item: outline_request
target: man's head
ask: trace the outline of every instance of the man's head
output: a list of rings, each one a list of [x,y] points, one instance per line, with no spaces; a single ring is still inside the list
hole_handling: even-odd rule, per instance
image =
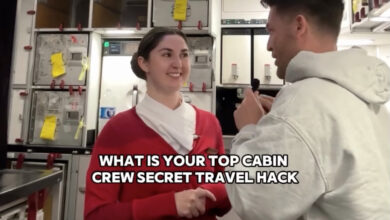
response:
[[[276,59],[275,63],[278,68],[277,72],[278,78],[284,78],[287,66],[291,59],[301,50],[313,51],[318,53],[336,50],[337,37],[340,31],[340,25],[343,14],[344,5],[342,0],[261,0],[261,4],[265,6],[270,6],[271,10],[268,19],[267,28],[270,34],[267,49],[272,52],[272,56]]]

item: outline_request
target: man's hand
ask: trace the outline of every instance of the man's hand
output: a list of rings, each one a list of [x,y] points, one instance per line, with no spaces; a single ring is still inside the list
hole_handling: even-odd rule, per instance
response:
[[[265,111],[265,113],[268,113],[271,109],[272,105],[274,101],[274,97],[266,95],[260,95],[259,97],[258,95],[258,100],[261,104]]]
[[[241,130],[241,128],[249,124],[256,124],[261,118],[265,113],[265,111],[261,104],[259,102],[257,96],[258,96],[258,92],[253,93],[251,89],[249,89],[249,88],[245,90],[245,95],[244,99],[234,113],[234,117],[236,126],[238,130]]]
[[[205,189],[199,188],[195,189],[194,191],[194,189],[186,190],[179,192],[175,193],[175,202],[178,215],[180,217],[192,218],[197,217],[204,214],[206,210],[206,199],[208,198],[215,202],[216,200],[214,194],[209,191]]]

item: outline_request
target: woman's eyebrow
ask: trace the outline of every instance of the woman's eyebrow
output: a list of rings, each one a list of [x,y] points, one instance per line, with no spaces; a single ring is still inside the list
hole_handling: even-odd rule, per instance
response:
[[[174,51],[172,49],[168,48],[162,48],[158,50],[159,52],[165,50],[170,51]]]
[[[166,50],[170,52],[173,51],[172,49],[168,48],[162,48],[158,50],[159,52],[162,51]],[[190,50],[186,48],[181,50],[182,52],[186,52]]]

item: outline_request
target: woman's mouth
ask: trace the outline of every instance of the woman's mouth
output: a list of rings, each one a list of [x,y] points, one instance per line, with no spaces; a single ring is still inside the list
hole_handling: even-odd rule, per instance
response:
[[[167,74],[170,76],[176,78],[180,77],[182,74],[183,73],[177,72],[171,72]]]

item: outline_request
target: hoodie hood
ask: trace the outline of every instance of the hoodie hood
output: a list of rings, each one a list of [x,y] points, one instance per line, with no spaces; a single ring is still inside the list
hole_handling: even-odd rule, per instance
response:
[[[382,104],[386,102],[390,99],[390,69],[383,61],[377,58],[367,55],[366,51],[356,48],[347,50],[327,52],[325,53],[315,53],[307,51],[301,51],[291,60],[287,67],[286,74],[286,82],[294,82],[308,78],[315,77],[330,80],[338,84],[353,93],[360,98],[369,103]]]

